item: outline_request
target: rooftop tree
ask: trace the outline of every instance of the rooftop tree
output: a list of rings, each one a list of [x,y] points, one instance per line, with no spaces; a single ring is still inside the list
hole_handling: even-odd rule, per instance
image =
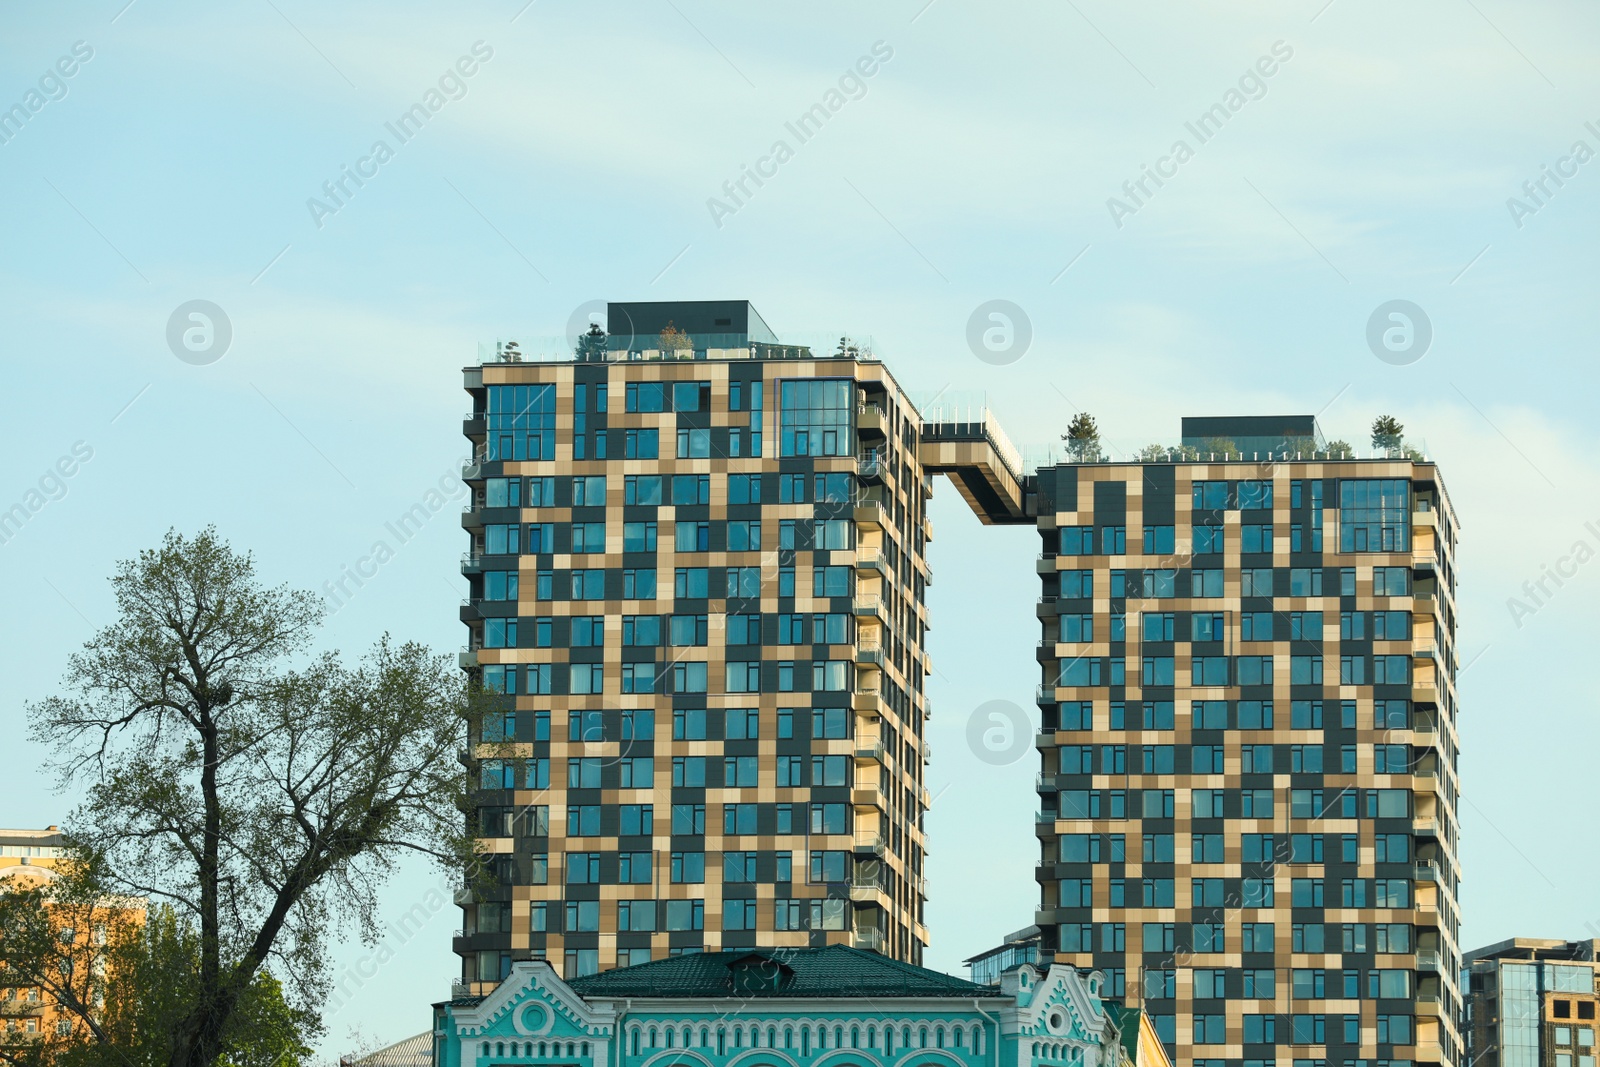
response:
[[[1094,417],[1085,411],[1075,415],[1069,425],[1067,433],[1061,438],[1066,443],[1069,456],[1076,462],[1096,462],[1101,458],[1100,441],[1100,434]]]

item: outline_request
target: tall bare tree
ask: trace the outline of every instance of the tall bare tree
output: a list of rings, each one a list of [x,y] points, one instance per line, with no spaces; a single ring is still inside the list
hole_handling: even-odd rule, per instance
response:
[[[312,657],[306,652],[323,610],[315,594],[260,584],[251,555],[236,552],[210,528],[191,538],[169,531],[160,546],[121,564],[112,580],[119,615],[69,658],[64,694],[31,705],[32,735],[55,752],[63,788],[86,790],[87,798],[67,823],[68,840],[103,861],[103,888],[166,903],[196,932],[197,973],[189,1003],[173,1017],[170,1067],[211,1067],[226,1047],[230,1025],[260,971],[272,963],[297,1008],[315,1008],[326,990],[325,951],[329,932],[353,928],[370,942],[378,937],[375,893],[400,857],[417,852],[465,870],[471,848],[462,817],[467,778],[457,756],[466,740],[471,697],[453,663],[417,644],[380,640],[358,665],[345,666],[334,652]]]

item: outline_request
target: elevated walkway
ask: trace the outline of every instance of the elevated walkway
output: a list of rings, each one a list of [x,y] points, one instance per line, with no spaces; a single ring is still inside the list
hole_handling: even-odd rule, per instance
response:
[[[938,414],[923,418],[918,458],[925,472],[946,474],[981,522],[986,525],[1032,524],[1035,520],[1027,512],[1022,458],[988,410],[984,409],[959,420],[943,418]]]

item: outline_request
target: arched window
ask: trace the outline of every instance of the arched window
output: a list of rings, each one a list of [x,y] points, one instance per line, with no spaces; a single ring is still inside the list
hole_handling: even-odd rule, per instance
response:
[[[834,1043],[833,1047],[838,1048],[843,1048],[844,1033],[842,1025],[836,1025],[834,1029],[833,1039]]]
[[[657,1048],[658,1034],[656,1027],[650,1027],[648,1034],[648,1043],[650,1048]]]
[[[919,1028],[918,1037],[918,1048],[928,1048],[928,1031],[926,1026]]]
[[[852,1027],[850,1034],[850,1044],[852,1048],[860,1049],[860,1032],[858,1027]]]
[[[720,1058],[726,1055],[726,1033],[725,1028],[719,1027],[716,1033],[717,1043],[717,1054]]]
[[[486,1057],[490,1054],[490,1044],[487,1042],[483,1042],[481,1048],[481,1054]]]
[[[935,1043],[937,1048],[944,1049],[945,1041],[945,1034],[944,1027],[941,1025],[935,1028]]]
[[[631,1055],[638,1055],[640,1051],[640,1032],[638,1028],[633,1028],[631,1035]]]
[[[496,1056],[504,1056],[505,1052],[505,1047],[503,1042],[498,1042],[496,1045]]]
[[[892,1028],[886,1026],[883,1031],[883,1042],[884,1052],[886,1056],[892,1053],[894,1041]]]
[[[952,1028],[952,1038],[954,1046],[959,1049],[964,1047],[965,1039],[965,1030],[960,1025]]]
[[[784,1032],[784,1047],[790,1049],[794,1048],[794,1034],[792,1028],[786,1028]]]

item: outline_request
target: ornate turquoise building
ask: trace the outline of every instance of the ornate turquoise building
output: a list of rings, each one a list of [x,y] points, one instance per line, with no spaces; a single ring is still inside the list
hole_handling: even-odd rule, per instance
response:
[[[1139,1061],[1137,1033],[1124,1034],[1119,1026],[1138,1027],[1140,1016],[1101,1003],[1101,976],[1061,964],[1042,971],[1026,964],[1007,973],[998,987],[979,985],[852,947],[829,947],[688,954],[564,981],[545,960],[520,961],[491,993],[438,1003],[434,1010],[434,1067],[679,1067],[854,1067],[1128,1067],[1162,1067]]]

